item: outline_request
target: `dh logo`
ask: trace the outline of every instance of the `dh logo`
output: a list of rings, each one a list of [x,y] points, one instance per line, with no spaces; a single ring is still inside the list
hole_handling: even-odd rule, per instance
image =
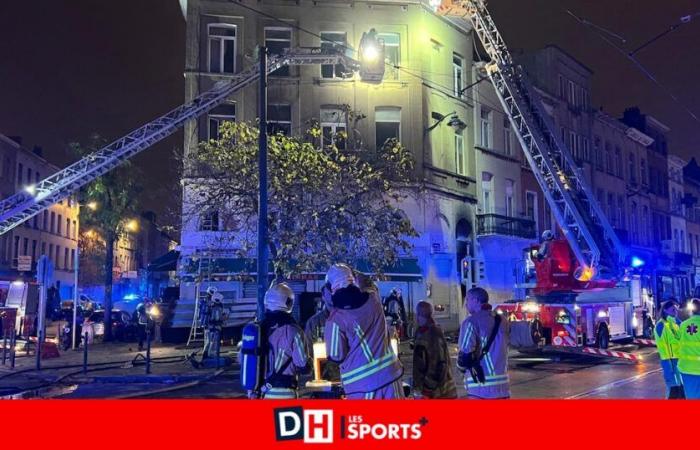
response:
[[[306,443],[333,443],[333,410],[313,410],[309,409],[305,410],[301,407],[290,407],[288,408],[280,408],[274,409],[275,431],[277,441],[294,440],[302,440]]]

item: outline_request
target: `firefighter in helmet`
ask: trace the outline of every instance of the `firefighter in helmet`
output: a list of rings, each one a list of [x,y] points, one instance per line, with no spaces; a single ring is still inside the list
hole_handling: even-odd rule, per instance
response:
[[[551,251],[551,247],[554,236],[551,230],[545,230],[542,235],[542,242],[537,253],[537,257],[538,261],[541,261],[548,257]]]
[[[298,397],[298,375],[310,373],[312,366],[312,360],[310,352],[310,346],[303,331],[291,314],[294,303],[294,293],[286,283],[276,283],[266,293],[264,298],[265,310],[265,317],[261,324],[267,340],[267,347],[265,381],[265,385],[262,390],[262,396],[266,399],[292,399]]]
[[[218,357],[220,348],[221,336],[225,319],[223,300],[223,295],[215,290],[209,296],[210,300],[207,301],[206,312],[204,319],[205,333],[205,343],[202,358]]]
[[[343,389],[348,399],[400,399],[404,397],[401,381],[403,369],[398,357],[390,347],[386,322],[378,293],[361,290],[350,267],[344,264],[336,264],[331,267],[326,276],[326,283],[331,291],[331,312],[327,321],[324,333],[328,359],[339,364]]]

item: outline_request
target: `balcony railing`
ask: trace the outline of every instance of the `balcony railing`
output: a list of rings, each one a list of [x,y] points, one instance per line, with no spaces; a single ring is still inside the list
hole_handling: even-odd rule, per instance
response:
[[[537,239],[537,233],[535,223],[533,220],[517,218],[494,214],[477,215],[477,235],[499,235],[514,236],[529,239]]]

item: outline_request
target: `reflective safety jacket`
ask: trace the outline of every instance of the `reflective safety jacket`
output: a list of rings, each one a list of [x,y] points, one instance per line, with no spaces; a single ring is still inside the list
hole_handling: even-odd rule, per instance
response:
[[[290,314],[278,311],[271,312],[267,311],[262,325],[266,331],[268,343],[267,361],[265,377],[266,381],[274,387],[283,388],[297,388],[297,375],[311,372],[312,362],[310,351],[311,347],[303,331]]]
[[[666,318],[661,318],[657,323],[654,329],[654,335],[656,344],[659,354],[660,360],[678,359],[679,351],[680,327],[681,321],[678,319],[668,315]]]
[[[468,371],[464,378],[465,387],[469,396],[489,399],[510,397],[509,378],[507,364],[508,340],[508,324],[506,320],[501,320],[497,333],[488,353],[481,359],[480,363],[485,375],[485,383],[476,383]],[[470,353],[474,351],[480,352],[485,345],[495,324],[495,314],[489,309],[483,309],[467,317],[461,325],[459,340],[459,352]]]
[[[350,394],[375,391],[401,378],[403,372],[403,368],[398,358],[389,345],[387,328],[382,305],[377,295],[362,292],[356,286],[352,285],[336,292],[333,297],[333,307],[326,323],[324,335],[328,358],[339,364],[343,387],[346,394]]]
[[[700,315],[695,315],[680,324],[679,354],[678,369],[682,374],[696,375],[700,375]]]

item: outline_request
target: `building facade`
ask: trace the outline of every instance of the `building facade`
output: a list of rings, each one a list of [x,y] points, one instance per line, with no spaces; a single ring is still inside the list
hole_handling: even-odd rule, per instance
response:
[[[71,298],[74,285],[74,269],[79,229],[78,206],[74,198],[70,197],[47,209],[0,237],[0,283],[6,284],[12,281],[23,280],[29,282],[35,281],[37,260],[45,254],[54,264],[53,285],[59,290],[61,298]],[[43,159],[40,147],[31,151],[22,147],[20,138],[9,138],[0,134],[0,197],[5,198],[40,181],[58,170],[55,166]],[[20,261],[31,261],[31,270],[19,271]]]
[[[403,262],[402,266],[414,269],[379,284],[384,296],[393,286],[402,287],[409,311],[417,300],[428,298],[435,304],[438,319],[455,327],[461,308],[459,264],[465,256],[472,254],[477,186],[472,127],[457,129],[439,117],[456,118],[465,124],[473,124],[474,99],[462,91],[471,81],[472,41],[470,31],[435,15],[429,5],[418,2],[299,2],[292,4],[256,3],[254,9],[264,9],[266,16],[224,1],[188,1],[187,8],[186,96],[188,100],[212,86],[217,80],[226,79],[257,62],[253,57],[255,47],[264,44],[274,53],[293,47],[329,47],[338,42],[344,47],[357,48],[362,33],[374,27],[385,43],[386,56],[390,63],[381,85],[366,85],[355,78],[343,80],[334,66],[305,66],[280,69],[269,77],[268,102],[268,119],[275,131],[298,133],[309,119],[316,119],[328,131],[350,130],[359,151],[372,150],[389,138],[396,137],[413,152],[418,176],[424,180],[427,189],[424,195],[409,200],[401,206],[420,235],[414,242],[413,263]],[[185,266],[194,261],[223,259],[235,249],[220,244],[221,223],[212,223],[212,215],[196,217],[183,213],[181,260]],[[237,93],[224,105],[186,127],[185,153],[191,152],[201,140],[216,136],[218,125],[224,120],[253,121],[257,116],[257,89],[251,87]],[[233,274],[222,273],[220,278],[206,282],[217,284],[229,303],[254,297],[254,282],[224,281]],[[190,326],[198,283],[183,282],[175,322],[176,326]],[[295,280],[292,287],[300,294],[319,290],[319,280]],[[365,117],[349,125],[343,112],[344,105]],[[195,187],[189,187],[186,175],[183,212],[192,201]]]
[[[686,226],[688,239],[687,248],[692,257],[694,269],[693,275],[691,278],[691,285],[695,297],[700,296],[700,167],[693,157],[683,169],[684,189],[685,194],[682,200],[686,215]]]

